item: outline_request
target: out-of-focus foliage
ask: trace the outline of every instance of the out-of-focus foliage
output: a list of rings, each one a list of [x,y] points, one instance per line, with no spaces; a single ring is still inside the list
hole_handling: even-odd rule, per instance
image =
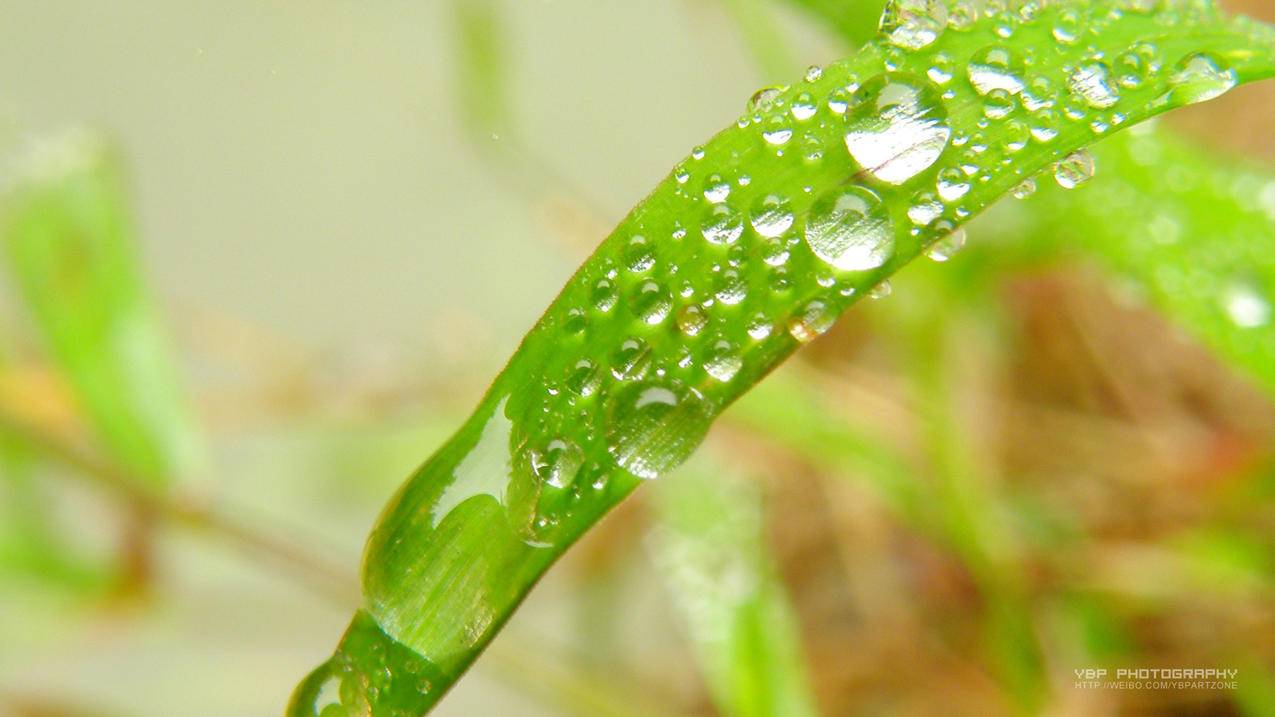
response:
[[[11,273],[51,354],[57,361],[78,402],[102,442],[123,466],[143,479],[162,486],[191,468],[198,458],[195,435],[171,365],[170,353],[144,287],[117,161],[100,138],[78,133],[41,142],[32,148],[18,177],[0,200],[0,232]]]
[[[653,556],[666,577],[670,597],[692,639],[710,689],[721,712],[730,717],[813,717],[817,712],[807,684],[803,656],[785,590],[777,575],[767,544],[762,500],[755,485],[704,459],[679,472],[677,479],[661,485],[655,500],[660,515],[652,537]]]

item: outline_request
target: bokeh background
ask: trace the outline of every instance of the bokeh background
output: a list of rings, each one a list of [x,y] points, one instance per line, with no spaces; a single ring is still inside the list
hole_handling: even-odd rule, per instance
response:
[[[752,92],[847,53],[845,37],[807,2],[776,0],[459,0],[181,3],[0,0],[0,176],[7,185],[29,173],[31,147],[106,143],[120,169],[145,296],[175,364],[195,450],[159,500],[136,491],[122,457],[99,439],[10,270],[0,278],[0,397],[9,455],[0,484],[0,716],[278,715],[295,681],[328,654],[354,606],[359,551],[378,510],[404,477],[461,421],[520,338],[593,245],[690,147],[732,121]],[[1057,256],[1009,266],[978,261],[979,222],[965,251],[947,264],[903,272],[888,299],[865,303],[725,418],[686,473],[687,488],[648,487],[617,510],[550,573],[437,715],[716,715],[701,656],[708,608],[670,546],[701,480],[724,481],[746,509],[725,542],[747,548],[749,568],[783,588],[775,599],[802,648],[796,658],[825,715],[1275,715],[1275,407],[1261,392],[1087,262]],[[1275,92],[1247,87],[1165,123],[1212,153],[1275,161]],[[1241,668],[1239,691],[1079,691],[1072,669],[1124,665]],[[1274,20],[1267,2],[1226,4]],[[980,287],[953,301],[952,276]]]

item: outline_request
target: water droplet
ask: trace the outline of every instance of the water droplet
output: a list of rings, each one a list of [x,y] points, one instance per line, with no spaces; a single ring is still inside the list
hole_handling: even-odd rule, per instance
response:
[[[616,304],[618,300],[618,296],[613,282],[604,278],[595,283],[591,296],[592,303],[596,310],[605,313],[610,311]]]
[[[1170,90],[1157,101],[1157,103],[1188,104],[1203,102],[1221,96],[1237,85],[1238,79],[1236,72],[1214,56],[1208,53],[1197,53],[1188,56],[1178,63],[1169,78]]]
[[[573,367],[569,373],[566,382],[567,388],[584,399],[593,395],[600,386],[600,377],[596,368],[593,363],[586,359],[581,359]]]
[[[551,486],[561,489],[567,487],[574,479],[584,462],[584,453],[578,445],[561,439],[554,439],[532,458],[532,467],[535,474]]]
[[[622,342],[612,356],[612,375],[619,380],[628,380],[640,378],[644,375],[649,367],[651,351],[648,345],[640,339],[630,338]]]
[[[710,409],[700,394],[693,389],[674,384],[666,385],[640,383],[618,394],[609,412],[608,448],[618,465],[639,478],[654,479],[684,462],[703,440],[711,419]]]
[[[914,198],[907,211],[909,219],[917,226],[926,226],[942,215],[944,207],[937,197],[930,193],[921,193]]]
[[[733,379],[743,365],[743,360],[731,343],[723,340],[715,343],[708,353],[704,360],[705,371],[712,377],[721,382],[728,382]]]
[[[885,74],[867,81],[856,94],[855,104],[846,114],[847,128],[845,142],[851,156],[867,171],[878,179],[893,184],[902,184],[934,164],[946,147],[951,136],[951,130],[947,123],[947,112],[938,91],[928,80],[904,74]]]
[[[1091,107],[1102,109],[1110,107],[1118,102],[1119,96],[1111,80],[1109,67],[1105,63],[1099,62],[1087,62],[1076,68],[1070,76],[1068,82],[1069,89],[1075,94],[1080,97]]]
[[[641,273],[649,270],[655,265],[656,257],[654,248],[643,236],[634,236],[629,242],[625,254],[625,264],[629,271],[636,273]]]
[[[1032,196],[1037,190],[1037,181],[1030,177],[1023,180],[1022,182],[1015,186],[1011,193],[1014,198],[1022,200]]]
[[[748,110],[750,113],[759,112],[765,112],[772,108],[783,92],[787,88],[779,86],[760,88],[750,99],[748,103]]]
[[[703,195],[709,202],[714,204],[724,202],[729,196],[731,191],[731,187],[730,183],[717,174],[713,174],[706,179],[704,184]]]
[[[804,344],[812,341],[829,330],[835,322],[836,314],[828,305],[821,301],[816,300],[810,302],[804,306],[801,312],[791,318],[788,323],[789,334],[800,343]]]
[[[886,7],[880,19],[880,30],[891,44],[910,50],[917,50],[932,44],[944,30],[948,21],[947,0],[893,0]]]
[[[950,259],[965,246],[967,239],[966,231],[962,228],[956,228],[942,238],[932,244],[926,252],[927,257],[937,262],[945,262]],[[936,226],[936,231],[942,231],[946,228]]]
[[[679,329],[688,336],[695,336],[699,334],[708,323],[708,318],[704,311],[697,305],[688,305],[680,309],[676,319]]]
[[[804,77],[805,81],[809,83],[817,82],[823,75],[823,70],[821,66],[816,65],[812,65],[808,67]]]
[[[670,294],[662,284],[654,281],[646,281],[639,286],[632,302],[632,311],[641,320],[650,325],[658,325],[666,319],[671,311],[672,301]]]
[[[1069,155],[1054,165],[1054,178],[1063,189],[1073,189],[1089,181],[1093,177],[1095,170],[1095,165],[1092,155],[1084,148]]]
[[[751,320],[747,328],[747,332],[750,338],[759,341],[769,337],[773,330],[773,324],[765,314],[757,314]]]
[[[871,289],[867,295],[869,299],[878,300],[889,297],[893,292],[892,283],[887,279],[881,282]]]
[[[951,203],[966,195],[971,188],[968,178],[959,168],[949,167],[940,172],[936,180],[936,188],[939,196],[944,202]]]
[[[806,121],[815,115],[817,111],[817,106],[813,97],[810,93],[803,92],[794,99],[790,108],[790,112],[797,121]]]
[[[790,228],[794,221],[794,216],[787,198],[775,194],[771,194],[760,198],[754,206],[751,215],[751,224],[758,234],[764,237],[772,238],[780,236]]]
[[[829,265],[842,270],[864,270],[879,267],[889,259],[894,249],[894,230],[888,211],[879,196],[864,187],[852,186],[831,191],[813,202],[806,223],[804,239],[814,254]]]
[[[747,294],[747,286],[742,276],[735,269],[729,269],[719,274],[716,284],[714,296],[721,303],[725,305],[734,305],[743,301]]]
[[[994,89],[985,96],[984,101],[984,115],[990,119],[1002,119],[1009,115],[1016,107],[1015,97],[1007,91],[1002,89]]]
[[[763,136],[766,142],[772,145],[779,146],[786,144],[792,138],[793,132],[790,128],[780,126],[764,131]]]
[[[727,204],[712,205],[705,213],[701,223],[701,232],[705,239],[711,243],[723,245],[732,244],[739,239],[743,231],[743,219],[739,212]]]
[[[1023,90],[1025,85],[1023,78],[1023,61],[1012,51],[1004,46],[995,45],[984,48],[973,55],[967,67],[967,76],[977,92],[983,96],[996,89],[1004,90],[1012,94],[1017,94]]]

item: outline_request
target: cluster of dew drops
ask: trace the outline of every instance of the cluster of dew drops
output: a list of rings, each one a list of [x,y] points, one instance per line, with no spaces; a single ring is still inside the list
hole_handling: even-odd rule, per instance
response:
[[[699,206],[698,224],[675,223],[659,233],[639,225],[613,256],[596,258],[600,273],[586,274],[588,299],[565,313],[564,334],[586,337],[599,322],[637,327],[600,355],[588,349],[563,369],[564,379],[550,382],[534,434],[554,437],[531,448],[529,464],[557,508],[537,510],[532,532],[547,530],[588,490],[604,490],[611,461],[640,478],[654,478],[686,459],[705,434],[717,397],[728,394],[746,364],[747,351],[785,336],[804,344],[827,330],[867,273],[882,267],[896,254],[896,215],[911,224],[903,232],[928,245],[927,256],[945,262],[966,243],[961,225],[990,193],[970,190],[1010,176],[1009,193],[1022,200],[1036,192],[1036,178],[1022,175],[1020,155],[1032,148],[1047,160],[1049,174],[1064,190],[1081,186],[1094,175],[1094,161],[1087,151],[1064,152],[1060,135],[1078,130],[1102,136],[1127,121],[1120,99],[1139,90],[1146,102],[1179,105],[1215,98],[1236,84],[1236,72],[1207,51],[1169,58],[1152,42],[1136,41],[1114,53],[1096,48],[1105,29],[1128,15],[1155,13],[1156,22],[1190,22],[1211,11],[1197,0],[1166,12],[1162,0],[1125,0],[1112,4],[1057,7],[1047,0],[895,0],[881,17],[882,71],[863,80],[840,69],[834,74],[813,66],[797,88],[764,88],[753,95],[737,128],[755,128],[757,147],[775,161],[795,162],[814,177],[821,167],[860,167],[855,180],[817,195],[809,183],[792,195],[762,190],[749,175],[727,176],[739,156],[710,158],[711,148],[697,148],[673,172],[676,195]],[[959,62],[934,45],[948,32],[986,34],[987,44]],[[773,300],[809,279],[818,283],[805,303]],[[897,196],[910,191],[906,212],[892,213],[879,192]],[[1046,28],[1044,44],[1013,41],[1026,27]],[[890,293],[883,281],[868,291],[874,299]],[[970,121],[964,98],[977,99],[977,116]],[[702,242],[721,251],[688,250],[688,242]],[[605,452],[585,454],[600,436]],[[959,109],[964,130],[948,117]],[[788,315],[768,313],[787,306]]]

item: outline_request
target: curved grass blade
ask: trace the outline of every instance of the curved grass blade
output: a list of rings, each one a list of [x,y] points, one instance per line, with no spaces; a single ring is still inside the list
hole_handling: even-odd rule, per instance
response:
[[[310,675],[293,696],[291,715],[418,714],[431,708],[489,642],[538,578],[570,544],[642,481],[666,473],[689,457],[719,413],[800,346],[825,331],[848,306],[1025,178],[1053,166],[1064,181],[1076,182],[1085,168],[1073,152],[1109,133],[1180,105],[1214,97],[1233,85],[1275,74],[1273,31],[1250,21],[1226,19],[1201,2],[1176,3],[1151,10],[1124,9],[1128,2],[1096,1],[962,14],[957,27],[888,33],[851,58],[816,71],[786,91],[759,93],[739,121],[682,162],[615,230],[573,277],[529,334],[467,423],[420,468],[389,503],[367,545],[363,574],[364,604],[332,658]]]
[[[178,389],[167,347],[144,288],[117,163],[100,139],[75,133],[35,147],[16,182],[0,197],[0,236],[7,251],[11,273],[46,342],[99,438],[125,468],[159,486],[190,468],[197,454],[195,434]]]
[[[654,557],[666,579],[674,606],[679,610],[716,706],[726,717],[812,717],[818,714],[807,680],[795,618],[767,547],[762,500],[757,487],[702,460],[679,471],[678,479],[661,484],[656,494],[659,520],[651,541]]]

